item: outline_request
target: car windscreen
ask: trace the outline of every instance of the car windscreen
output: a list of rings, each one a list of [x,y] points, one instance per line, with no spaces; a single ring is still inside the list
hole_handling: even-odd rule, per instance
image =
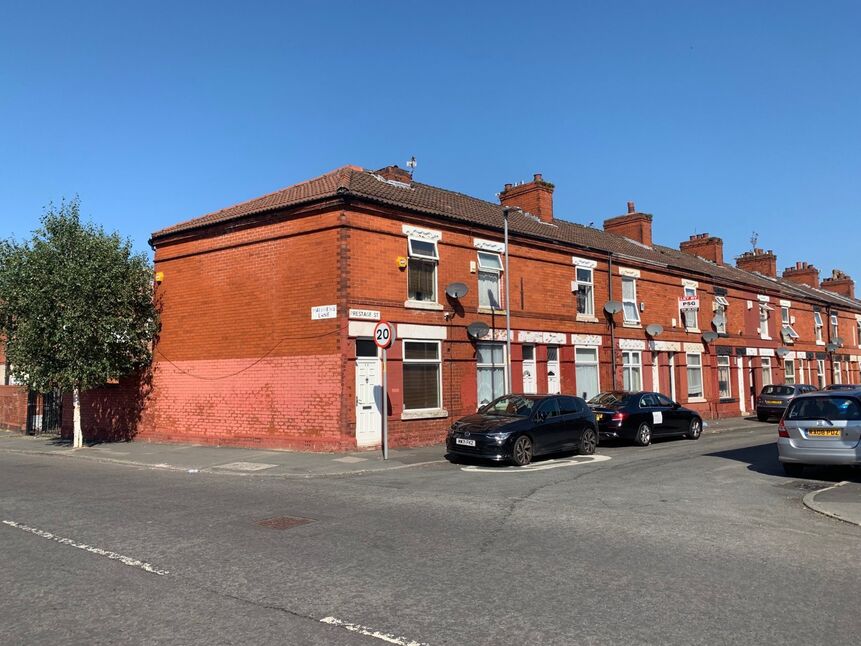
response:
[[[774,385],[763,387],[761,395],[784,396],[790,396],[794,395],[794,389],[788,386]]]
[[[618,391],[600,393],[588,401],[588,404],[594,406],[600,406],[617,408],[626,406],[634,400],[635,396],[629,393]]]
[[[793,401],[786,415],[786,420],[820,420],[861,421],[861,403],[853,397],[833,396],[805,397]]]
[[[479,414],[502,416],[529,417],[536,402],[534,399],[518,396],[505,396],[489,403],[479,410]]]

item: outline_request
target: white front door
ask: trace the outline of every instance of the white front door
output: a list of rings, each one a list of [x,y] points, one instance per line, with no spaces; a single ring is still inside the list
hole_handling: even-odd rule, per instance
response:
[[[559,355],[559,346],[548,346],[547,351],[547,382],[548,394],[557,394],[561,393],[561,389]]]
[[[536,369],[535,354],[535,346],[531,345],[522,345],[523,361],[523,392],[526,394],[533,394],[537,393]]]
[[[356,359],[356,439],[358,447],[367,447],[381,444],[382,418],[382,399],[381,364],[378,358],[361,357]]]

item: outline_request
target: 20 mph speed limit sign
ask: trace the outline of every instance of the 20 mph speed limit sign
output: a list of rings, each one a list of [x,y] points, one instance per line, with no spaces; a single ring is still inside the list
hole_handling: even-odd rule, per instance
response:
[[[375,326],[373,336],[377,346],[382,349],[388,349],[394,342],[396,337],[395,328],[391,323],[385,322],[380,322]]]

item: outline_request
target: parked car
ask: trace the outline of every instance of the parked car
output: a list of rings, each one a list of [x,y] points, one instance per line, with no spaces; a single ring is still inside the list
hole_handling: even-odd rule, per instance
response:
[[[582,398],[565,395],[531,395],[511,394],[499,398],[482,407],[476,414],[464,417],[452,424],[447,436],[446,444],[448,453],[457,456],[467,456],[498,461],[510,461],[519,466],[528,465],[535,456],[573,450],[585,455],[593,455],[598,445],[598,431],[594,414]]]
[[[827,391],[840,391],[861,390],[861,385],[855,384],[832,384],[827,386],[822,390]]]
[[[661,393],[645,392],[607,391],[596,395],[588,403],[595,413],[600,437],[610,439],[620,438],[632,441],[636,444],[643,446],[650,444],[653,437],[672,436],[676,435],[696,439],[700,437],[702,430],[702,419],[698,413],[682,406]]]
[[[786,474],[793,477],[801,476],[806,465],[860,465],[861,459],[861,389],[850,391],[823,391],[797,396],[789,405],[778,427],[778,457]]]
[[[815,386],[804,384],[798,384],[796,385],[768,385],[763,388],[757,400],[756,409],[756,414],[759,421],[764,422],[771,416],[781,417],[785,411],[787,406],[791,399],[798,395],[817,390]]]

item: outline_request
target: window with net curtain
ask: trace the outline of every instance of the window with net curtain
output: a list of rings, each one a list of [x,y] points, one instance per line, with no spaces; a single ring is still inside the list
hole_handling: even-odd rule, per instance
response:
[[[641,353],[638,351],[622,351],[622,357],[623,379],[623,389],[632,392],[640,391],[642,388],[642,370]]]
[[[440,346],[439,342],[427,341],[404,341],[403,370],[403,394],[405,410],[436,409],[441,408],[441,397]]]
[[[501,278],[503,267],[500,255],[495,253],[483,252],[478,252],[478,284],[479,306],[497,309],[501,308],[500,288]]]
[[[437,246],[435,242],[409,238],[408,281],[408,296],[409,300],[424,302],[436,302],[436,274],[438,258]]]
[[[505,394],[505,356],[504,345],[500,343],[479,343],[476,347],[476,355],[478,402],[479,408],[484,405]]]
[[[592,347],[584,348],[579,347],[575,349],[575,361],[576,383],[577,393],[585,399],[588,400],[597,395],[599,391],[598,352],[597,348]]]
[[[622,277],[622,296],[624,320],[627,323],[639,323],[640,319],[636,299],[636,279],[629,277]]]
[[[703,397],[702,361],[702,356],[699,354],[687,354],[687,368],[688,398]]]
[[[682,312],[682,316],[685,328],[689,330],[698,329],[698,310],[694,309],[695,310],[685,310]],[[689,297],[697,297],[697,288],[684,286],[684,296]]]
[[[717,356],[717,362],[719,395],[721,399],[726,399],[731,398],[730,357],[728,356]]]

